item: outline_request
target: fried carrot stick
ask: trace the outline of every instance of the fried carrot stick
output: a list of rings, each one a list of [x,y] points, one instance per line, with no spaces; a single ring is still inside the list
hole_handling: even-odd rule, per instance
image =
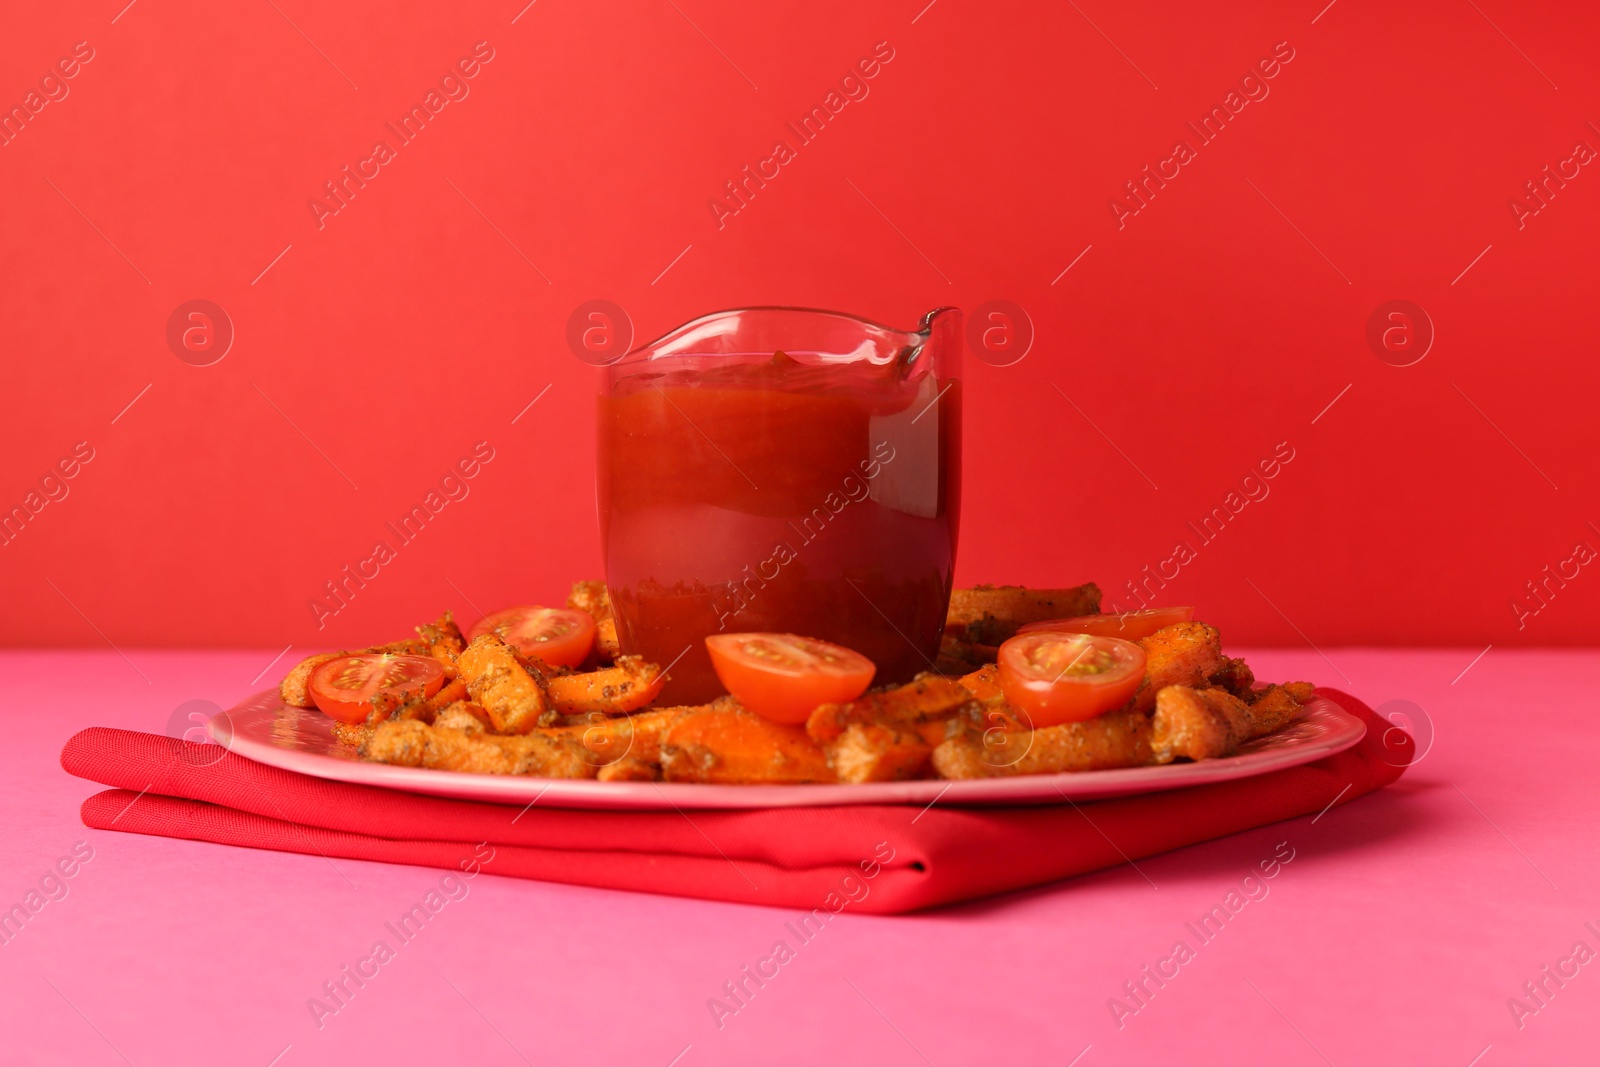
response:
[[[639,709],[650,703],[660,691],[664,680],[660,667],[637,656],[620,656],[611,667],[580,673],[556,674],[549,676],[546,682],[551,703],[557,711],[566,714],[583,714],[594,712],[621,714]]]
[[[974,699],[972,692],[957,680],[930,673],[922,673],[909,683],[890,689],[867,693],[852,702],[819,705],[807,720],[806,731],[813,741],[824,744],[838,737],[852,723],[874,723],[906,728],[920,733],[923,726],[931,726],[930,736],[943,738],[943,722]]]
[[[1177,685],[1205,687],[1212,675],[1224,670],[1220,633],[1215,627],[1199,622],[1183,622],[1165,628],[1138,641],[1146,653],[1145,679],[1130,702],[1130,707],[1148,714],[1155,708],[1157,692],[1168,686]]]
[[[1025,587],[983,585],[953,591],[947,616],[947,629],[957,629],[962,639],[973,644],[995,646],[1014,635],[1019,627],[1028,623],[1097,613],[1100,609],[1101,591],[1092,582],[1078,587],[1065,589],[1029,589]]]
[[[840,781],[855,782],[900,780],[923,774],[933,747],[945,737],[945,722],[974,700],[972,692],[958,681],[934,674],[923,674],[903,686],[866,694],[850,703],[819,705],[806,722],[807,735],[821,746]]]
[[[613,618],[613,605],[606,585],[603,581],[583,580],[574,583],[566,602],[567,607],[587,612],[597,623]]]
[[[390,720],[377,725],[361,749],[363,757],[379,763],[472,773],[578,779],[595,777],[598,766],[581,744],[569,736],[552,736],[544,730],[517,736],[502,736],[484,732],[474,733],[431,725],[418,720]]]
[[[1296,694],[1310,699],[1309,687],[1305,682],[1265,687],[1248,703],[1223,689],[1217,687],[1198,689],[1180,685],[1166,687],[1158,693],[1153,721],[1152,762],[1166,763],[1180,757],[1195,760],[1231,755],[1246,741],[1274,732],[1302,714],[1305,708]]]
[[[962,779],[1096,770],[1146,765],[1151,759],[1151,717],[1139,711],[1117,711],[1088,720],[1029,730],[967,730],[935,747],[931,763],[942,778]]]
[[[661,743],[661,764],[666,781],[718,784],[788,784],[835,781],[836,775],[821,750],[799,726],[780,725],[745,711],[731,701],[687,714],[668,729]]]
[[[505,734],[524,734],[533,729],[551,706],[539,673],[498,635],[491,632],[476,637],[458,657],[457,665],[471,699],[487,711],[495,732]]]

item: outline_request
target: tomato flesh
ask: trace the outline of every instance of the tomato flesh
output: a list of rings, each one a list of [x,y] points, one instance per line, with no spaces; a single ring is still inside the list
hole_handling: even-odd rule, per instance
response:
[[[1139,644],[1118,638],[1083,634],[1037,632],[1017,635],[1001,645],[998,658],[1000,685],[1009,704],[1025,714],[1036,728],[1086,720],[1125,705],[1143,681],[1146,656]]]
[[[714,670],[726,689],[746,708],[776,723],[802,724],[819,704],[847,702],[860,696],[870,684],[876,670],[872,661],[851,649],[807,637],[780,633],[715,634],[705,639]]]
[[[382,654],[354,654],[336,658],[318,666],[309,679],[308,691],[317,707],[331,717],[347,723],[358,724],[365,722],[371,709],[371,699],[378,695],[408,695],[419,692],[424,696],[431,696],[442,687],[445,669],[432,657]]]
[[[539,659],[551,667],[577,667],[586,659],[595,641],[596,626],[593,617],[581,610],[532,606],[518,606],[488,615],[473,626],[468,633],[468,640],[492,631],[525,655]]]
[[[1029,623],[1019,628],[1018,634],[1041,632],[1074,633],[1121,638],[1130,641],[1137,641],[1169,626],[1193,620],[1194,609],[1190,605],[1119,613],[1098,614]]]

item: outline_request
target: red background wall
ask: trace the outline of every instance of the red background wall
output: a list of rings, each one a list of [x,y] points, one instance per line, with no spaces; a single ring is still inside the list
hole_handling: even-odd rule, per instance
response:
[[[1594,243],[1600,228],[1600,167],[1589,165],[1520,221],[1508,202],[1582,143],[1600,149],[1600,25],[1592,5],[1440,2],[1060,3],[731,3],[715,0],[388,5],[103,0],[71,5],[9,5],[0,34],[0,104],[21,104],[58,59],[86,40],[95,57],[0,150],[1,507],[11,509],[81,440],[95,456],[0,552],[5,598],[0,641],[15,644],[319,645],[374,641],[439,610],[559,598],[571,579],[599,574],[592,482],[592,370],[565,346],[566,319],[580,302],[603,297],[626,307],[642,339],[710,309],[771,302],[838,308],[906,327],[933,305],[1013,300],[1033,321],[1034,347],[1014,366],[968,361],[968,468],[960,581],[1099,582],[1113,594],[1185,539],[1198,552],[1160,596],[1198,604],[1238,642],[1574,644],[1600,639],[1600,577],[1583,568],[1535,613],[1524,584],[1600,538],[1594,439]],[[496,458],[319,633],[308,602],[481,440]],[[883,40],[895,55],[818,138],[720,229],[708,202]],[[309,202],[481,40],[494,56],[418,137],[320,228]],[[1158,160],[1282,41],[1295,58],[1122,229],[1108,202]],[[1389,366],[1367,344],[1367,318],[1390,299],[1413,300],[1431,316],[1437,340],[1418,364]],[[179,360],[165,338],[173,309],[194,298],[221,305],[237,333],[225,359],[204,368]],[[1282,441],[1295,457],[1210,545],[1188,530]]]

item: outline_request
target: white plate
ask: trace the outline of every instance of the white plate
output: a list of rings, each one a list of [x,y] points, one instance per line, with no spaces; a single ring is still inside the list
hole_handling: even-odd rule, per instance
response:
[[[617,782],[484,775],[367,763],[332,737],[331,720],[319,711],[286,706],[275,691],[269,690],[214,718],[207,729],[214,741],[256,762],[320,778],[460,799],[530,806],[535,800],[546,807],[627,810],[695,810],[879,804],[932,804],[988,806],[1054,804],[1165,790],[1248,777],[1310,762],[1352,747],[1364,737],[1366,725],[1325,698],[1314,698],[1302,718],[1273,734],[1248,743],[1233,757],[1196,762],[1100,771],[954,781],[926,780],[899,782],[771,786]]]

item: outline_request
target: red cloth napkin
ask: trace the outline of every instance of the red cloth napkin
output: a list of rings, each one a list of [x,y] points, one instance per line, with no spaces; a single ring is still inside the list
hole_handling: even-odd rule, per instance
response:
[[[164,736],[107,728],[86,729],[68,740],[60,758],[67,772],[114,788],[87,798],[80,811],[86,826],[256,848],[486,872],[522,878],[787,907],[892,914],[977,898],[1058,880],[1345,803],[1396,780],[1415,752],[1413,741],[1354,698],[1331,689],[1318,691],[1368,723],[1366,738],[1352,749],[1310,764],[1246,779],[1102,801],[1021,808],[862,806],[703,812],[601,812],[512,806],[438,798],[313,778]]]

